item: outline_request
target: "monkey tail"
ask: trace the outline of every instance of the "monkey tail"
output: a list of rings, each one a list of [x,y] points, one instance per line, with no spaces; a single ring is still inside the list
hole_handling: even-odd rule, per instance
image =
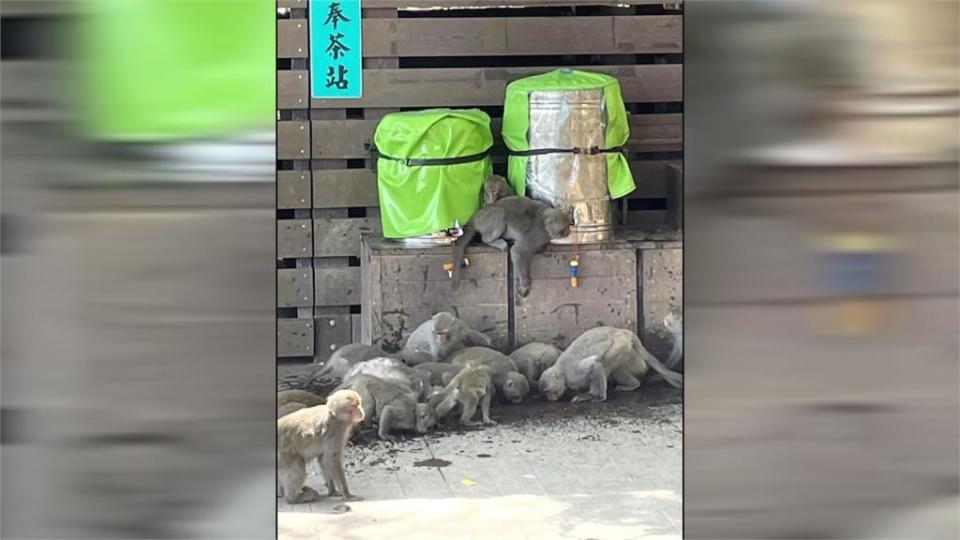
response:
[[[645,360],[649,366],[662,376],[669,385],[678,388],[683,388],[683,378],[681,374],[670,370],[653,355],[644,349],[646,353]]]
[[[458,289],[461,278],[461,271],[467,245],[470,243],[477,232],[471,220],[464,227],[463,235],[455,241],[453,252],[453,264],[452,285],[454,290]]]

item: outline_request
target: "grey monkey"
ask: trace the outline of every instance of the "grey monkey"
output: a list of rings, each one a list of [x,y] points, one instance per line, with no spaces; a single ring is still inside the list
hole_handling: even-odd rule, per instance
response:
[[[278,405],[277,414],[277,418],[280,418],[295,411],[309,407],[305,404],[300,402],[289,402],[282,404]]]
[[[284,405],[288,403],[295,402],[302,403],[309,407],[319,405],[325,403],[325,399],[308,391],[296,389],[281,390],[277,394],[277,399],[278,405]]]
[[[358,374],[337,388],[354,390],[361,396],[365,417],[378,424],[378,436],[382,439],[391,438],[390,432],[397,430],[413,430],[420,434],[425,433],[436,424],[436,417],[433,407],[425,403],[417,403],[416,397],[402,384],[365,374]]]
[[[490,204],[504,197],[517,195],[505,178],[499,175],[493,174],[484,179],[484,204]]]
[[[551,344],[533,342],[523,346],[514,351],[508,356],[513,360],[521,374],[525,376],[532,387],[536,386],[540,376],[543,371],[555,364],[556,361],[561,353],[560,349]]]
[[[525,376],[519,373],[515,364],[509,357],[495,350],[484,347],[469,347],[457,353],[451,361],[454,365],[476,367],[482,366],[488,368],[495,388],[503,397],[512,403],[520,403],[530,390],[530,386]]]
[[[553,239],[565,237],[569,234],[572,221],[570,214],[560,209],[554,209],[542,202],[520,196],[507,196],[483,207],[472,216],[465,227],[463,235],[456,241],[453,250],[453,288],[458,289],[462,274],[462,263],[467,246],[478,233],[484,243],[504,251],[509,250],[517,283],[517,294],[526,297],[530,288],[530,267],[533,255]]]
[[[665,326],[670,333],[673,341],[673,345],[670,355],[664,363],[668,369],[677,370],[678,366],[682,367],[683,353],[683,317],[670,312],[663,320]]]
[[[458,405],[461,406],[460,424],[467,426],[472,426],[478,423],[472,419],[479,403],[481,411],[481,422],[486,425],[496,424],[489,416],[490,406],[494,388],[489,369],[482,367],[466,367],[453,377],[443,390],[431,398],[429,406],[435,409],[435,413],[438,420],[444,417]]]
[[[370,375],[383,380],[400,384],[410,389],[417,399],[431,389],[430,378],[410,367],[398,360],[390,358],[377,358],[354,365],[342,378],[342,383],[347,383],[359,375]]]
[[[444,361],[457,351],[468,346],[490,346],[492,343],[489,337],[469,327],[465,322],[448,312],[439,312],[417,327],[409,337],[401,352],[411,356],[415,353],[424,353],[436,361]]]
[[[343,465],[343,453],[351,428],[364,420],[363,404],[359,394],[348,389],[330,394],[325,405],[304,408],[290,413],[277,420],[278,495],[291,504],[319,501],[320,496],[318,492],[304,485],[307,463],[318,458],[330,497],[340,492],[345,500],[357,500],[361,498],[351,494],[347,485]]]
[[[353,366],[359,363],[381,357],[387,356],[379,347],[363,344],[356,343],[343,346],[333,353],[311,377],[311,379],[342,379]]]
[[[602,326],[585,331],[562,353],[555,364],[542,373],[539,382],[539,391],[552,401],[560,399],[567,389],[579,392],[571,401],[606,401],[608,376],[617,383],[616,391],[630,391],[639,387],[643,376],[649,368],[654,368],[671,386],[682,387],[682,376],[668,369],[655,357],[645,349],[637,336],[632,331],[611,327]]]
[[[455,365],[449,363],[433,362],[418,364],[414,369],[430,377],[430,383],[433,385],[439,385],[444,386],[462,369],[461,366]]]

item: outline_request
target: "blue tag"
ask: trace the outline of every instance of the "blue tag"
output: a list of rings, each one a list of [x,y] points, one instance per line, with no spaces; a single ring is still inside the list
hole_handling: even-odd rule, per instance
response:
[[[357,99],[362,97],[361,4],[360,0],[342,0],[338,1],[310,0],[309,11],[311,97],[324,99],[337,98]]]

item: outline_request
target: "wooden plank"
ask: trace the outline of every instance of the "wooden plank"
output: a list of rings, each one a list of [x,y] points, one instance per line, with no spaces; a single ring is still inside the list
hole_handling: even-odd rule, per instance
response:
[[[277,106],[281,109],[305,109],[308,107],[309,81],[308,71],[304,70],[277,70]]]
[[[658,358],[667,358],[672,347],[672,340],[662,320],[669,312],[682,313],[683,299],[683,253],[682,249],[641,250],[641,263],[639,271],[640,288],[642,297],[640,315],[641,326],[640,336],[644,346]]]
[[[294,208],[310,208],[311,204],[310,186],[311,178],[311,171],[277,171],[277,208],[285,209]]]
[[[363,57],[525,55],[590,54],[628,54],[677,53],[682,51],[682,17],[674,15],[661,16],[527,17],[453,18],[435,18],[386,20],[364,19]]]
[[[361,239],[362,234],[378,234],[382,231],[380,219],[360,218],[332,219],[318,218],[314,222],[314,256],[318,257],[347,256],[359,256]]]
[[[325,268],[314,268],[316,299],[316,306],[347,306],[360,304],[360,267],[327,267]]]
[[[372,143],[378,120],[316,120],[311,123],[313,135],[312,157],[316,159],[352,159],[367,158],[370,154],[365,145]],[[627,146],[630,151],[637,152],[662,151],[678,151],[682,149],[682,114],[637,114],[628,116],[631,135]],[[494,138],[494,151],[506,152],[501,137],[502,118],[492,118],[491,128]]]
[[[638,299],[636,272],[636,250],[626,242],[614,242],[606,244],[582,245],[578,247],[552,245],[535,257],[531,267],[532,283],[529,295],[525,298],[514,295],[514,302],[516,347],[535,341],[552,343],[564,349],[585,330],[597,326],[608,325],[637,331]],[[578,272],[580,283],[575,289],[569,285],[569,262],[575,254],[575,249],[579,250],[580,264]]]
[[[349,102],[352,107],[421,107],[502,105],[506,84],[512,80],[556,69],[555,67],[512,67],[506,68],[386,69],[369,69],[363,71],[364,97]],[[669,102],[682,100],[682,65],[677,64],[651,65],[578,66],[574,68],[606,73],[617,77],[620,81],[625,102]],[[340,108],[344,106],[343,100],[331,99],[311,99],[312,108]]]
[[[277,22],[277,58],[304,58],[309,57],[307,19],[279,19]]]
[[[309,219],[296,219],[292,220],[277,220],[277,258],[308,258],[312,256],[311,244],[312,240],[311,235],[312,227]]]
[[[376,177],[373,172],[365,169],[352,169],[348,170],[313,170],[314,208],[372,207],[379,206]]]
[[[450,260],[450,247],[398,249],[378,238],[367,238],[363,244],[362,264],[363,272],[363,341],[377,344],[389,350],[396,350],[418,325],[440,310],[451,311],[476,329],[490,336],[496,347],[505,349],[509,346],[508,309],[508,289],[505,253],[486,247],[477,247],[467,252],[472,265],[464,270],[464,280],[458,290],[452,291],[450,279],[442,265]]]
[[[623,6],[623,0],[481,0],[449,0],[441,3],[436,0],[364,0],[363,8],[382,8],[386,7],[434,9],[453,9],[460,8],[467,9],[485,7],[545,7],[590,5]],[[661,0],[634,0],[629,3],[635,5],[652,5],[675,4],[682,5],[684,1],[680,0],[665,2]]]
[[[313,356],[314,352],[314,321],[307,319],[278,319],[277,357],[309,356]]]
[[[659,198],[666,197],[668,192],[667,187],[669,172],[668,166],[680,162],[672,161],[652,160],[648,161],[636,160],[629,163],[636,187],[634,191],[629,193],[626,198]]]
[[[352,342],[352,316],[348,313],[340,314],[322,314],[315,317],[316,350],[315,361],[321,361],[326,359],[337,349]]]
[[[277,303],[278,307],[290,307],[313,306],[313,286],[311,282],[311,270],[308,268],[296,268],[292,269],[277,269]]]
[[[309,122],[293,121],[277,121],[277,159],[309,159],[310,135],[309,126]]]

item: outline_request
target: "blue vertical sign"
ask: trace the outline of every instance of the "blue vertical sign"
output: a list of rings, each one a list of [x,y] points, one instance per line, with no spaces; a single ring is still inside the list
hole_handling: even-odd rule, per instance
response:
[[[338,1],[318,0],[310,0],[309,9],[311,89],[311,97],[324,99],[337,98],[361,98],[362,92],[361,9],[360,0],[342,0]]]

